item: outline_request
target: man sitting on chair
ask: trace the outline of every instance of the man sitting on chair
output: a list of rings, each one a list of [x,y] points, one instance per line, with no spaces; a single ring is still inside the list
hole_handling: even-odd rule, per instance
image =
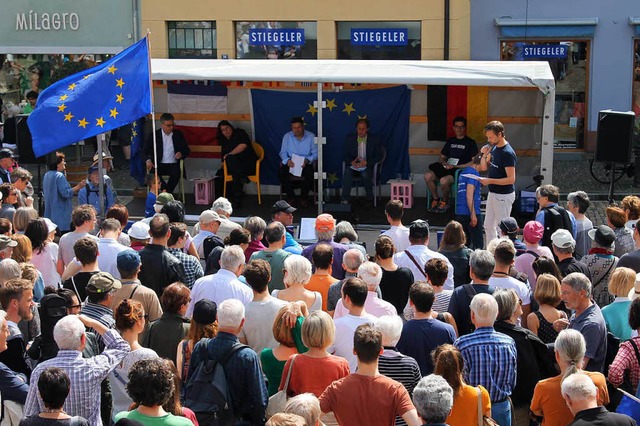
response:
[[[380,159],[381,153],[381,143],[379,137],[373,134],[369,134],[369,122],[367,118],[359,118],[356,123],[356,133],[348,135],[345,142],[345,153],[344,157],[345,165],[342,181],[342,204],[349,204],[353,175],[360,175],[362,183],[366,191],[367,204],[372,205],[373,197],[372,183],[373,175],[373,168]]]
[[[184,137],[183,133],[179,130],[174,130],[174,116],[169,113],[163,113],[160,118],[161,128],[156,131],[156,146],[158,162],[158,175],[169,175],[169,180],[166,184],[166,188],[167,192],[172,193],[180,180],[180,160],[184,160],[189,154],[190,150]],[[155,168],[154,159],[153,135],[150,135],[145,142],[144,151],[147,158],[146,163],[147,169]]]
[[[287,202],[290,204],[294,202],[295,194],[292,187],[291,180],[292,175],[291,171],[294,166],[293,156],[300,157],[304,157],[302,167],[302,182],[300,206],[304,208],[308,206],[308,194],[312,187],[314,179],[314,173],[313,162],[318,159],[318,152],[314,134],[304,129],[304,120],[300,117],[293,117],[291,120],[291,131],[284,135],[280,152],[281,163],[279,171],[279,178],[282,185],[282,190],[287,196]]]

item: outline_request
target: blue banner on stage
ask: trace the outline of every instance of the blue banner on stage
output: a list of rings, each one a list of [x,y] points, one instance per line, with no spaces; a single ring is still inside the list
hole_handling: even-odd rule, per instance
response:
[[[522,46],[523,59],[552,59],[563,58],[567,57],[568,49],[568,45],[556,44],[526,44]]]
[[[305,38],[304,29],[300,28],[288,29],[281,29],[255,28],[249,30],[249,45],[262,45],[277,46],[284,45],[289,46],[291,45],[300,46],[305,44]]]
[[[382,168],[382,182],[395,178],[398,173],[407,178],[410,170],[409,151],[410,90],[404,85],[389,88],[370,90],[344,91],[337,93],[325,93],[323,98],[327,105],[323,112],[323,131],[326,143],[323,148],[324,171],[327,175],[327,186],[340,188],[344,154],[344,144],[347,134],[355,133],[356,121],[366,116],[370,123],[370,133],[378,134],[387,150],[387,156]],[[278,185],[279,152],[284,134],[291,130],[290,119],[295,116],[303,116],[307,130],[317,135],[317,108],[313,105],[318,95],[314,92],[290,92],[252,89],[251,94],[256,142],[264,146],[265,158],[261,168],[261,181],[265,184]]]
[[[408,43],[408,28],[388,28],[384,29],[378,28],[351,28],[351,45],[374,46],[406,46]]]

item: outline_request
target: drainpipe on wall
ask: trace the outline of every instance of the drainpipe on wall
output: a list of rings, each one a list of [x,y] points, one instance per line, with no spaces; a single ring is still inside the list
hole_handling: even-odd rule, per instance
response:
[[[134,43],[138,41],[139,39],[139,21],[138,23],[139,17],[139,2],[138,0],[134,0],[132,1],[133,13],[133,41]]]
[[[443,55],[443,60],[449,60],[450,42],[450,0],[444,0],[444,32]]]

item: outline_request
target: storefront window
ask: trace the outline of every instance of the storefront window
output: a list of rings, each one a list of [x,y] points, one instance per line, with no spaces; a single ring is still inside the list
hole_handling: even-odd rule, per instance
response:
[[[211,21],[172,21],[167,23],[168,27],[169,58],[192,58],[215,59],[217,56],[216,23]]]
[[[587,41],[573,41],[501,41],[501,60],[532,60],[536,61],[547,60],[554,76],[556,85],[554,147],[559,148],[584,148],[585,128],[587,85],[587,74],[590,47]]]
[[[338,59],[405,60],[421,60],[421,23],[417,21],[400,21],[384,22],[363,21],[359,22],[337,22],[337,37]]]
[[[236,59],[317,59],[317,22],[290,22],[274,21],[248,22],[236,22]]]

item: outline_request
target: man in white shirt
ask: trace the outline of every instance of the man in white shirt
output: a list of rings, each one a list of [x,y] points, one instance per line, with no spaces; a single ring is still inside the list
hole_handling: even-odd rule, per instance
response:
[[[145,142],[144,149],[147,158],[146,165],[148,170],[157,166],[158,171],[158,175],[169,175],[169,180],[166,184],[165,188],[167,192],[172,193],[180,179],[180,168],[179,161],[184,159],[189,155],[190,150],[183,134],[180,130],[173,129],[175,125],[173,115],[168,113],[163,113],[160,118],[161,128],[156,131],[156,153],[159,164],[155,165],[153,141],[153,135],[150,135]]]
[[[73,209],[72,216],[72,221],[75,227],[74,231],[64,234],[59,241],[59,251],[58,268],[62,270],[74,259],[74,243],[84,236],[88,236],[97,240],[98,238],[88,233],[94,229],[96,222],[96,212],[93,206],[86,204],[80,205]]]
[[[510,266],[514,265],[516,250],[511,239],[503,238],[496,247],[494,254],[495,262],[495,268],[493,273],[488,282],[489,286],[496,288],[513,289],[521,300],[523,313],[521,319],[521,326],[526,328],[526,322],[528,314],[531,313],[531,291],[528,281],[526,284],[519,280],[510,276],[509,273]]]
[[[369,261],[362,263],[358,270],[358,278],[364,281],[367,286],[367,296],[364,304],[364,308],[367,313],[375,317],[388,316],[393,316],[397,315],[397,310],[392,304],[378,297],[377,290],[382,277],[382,270],[378,264]],[[343,317],[349,313],[341,298],[338,302],[333,316],[334,320]]]
[[[367,313],[364,306],[367,298],[368,289],[366,284],[359,278],[350,278],[344,284],[342,290],[343,295],[342,299],[345,306],[348,310],[348,314],[340,318],[333,320],[336,328],[334,344],[328,350],[328,352],[346,359],[349,362],[350,370],[353,374],[357,367],[357,358],[353,350],[353,340],[355,331],[358,326],[365,323],[374,324],[375,317]]]
[[[190,318],[192,314],[195,303],[200,300],[205,298],[214,302],[219,306],[224,301],[230,299],[238,299],[245,305],[252,301],[253,297],[253,293],[250,287],[238,280],[238,278],[243,272],[245,265],[245,258],[243,250],[238,246],[233,245],[225,248],[222,253],[220,261],[221,268],[216,274],[205,276],[197,280],[194,285],[191,292],[191,301],[186,312],[186,316]]]
[[[401,220],[403,215],[403,203],[399,200],[390,200],[385,206],[385,212],[387,221],[391,225],[390,229],[382,233],[382,234],[390,237],[394,244],[397,253],[400,253],[410,246],[409,237],[409,229],[403,225]]]
[[[211,247],[212,248],[217,245],[224,246],[223,242],[217,235],[220,225],[222,221],[218,213],[211,210],[205,210],[200,215],[198,224],[200,229],[198,233],[193,239],[192,241],[195,246],[199,256],[202,259],[206,259],[204,247],[204,242],[208,237],[212,237],[215,240]]]
[[[117,254],[130,248],[116,242],[121,232],[121,226],[119,221],[112,218],[104,220],[100,227],[100,237],[98,241],[98,249],[99,253],[98,258],[98,263],[100,271],[110,273],[115,279],[120,279],[121,277],[117,267]]]
[[[439,258],[443,259],[447,262],[448,270],[447,278],[443,286],[445,290],[451,290],[454,288],[453,273],[453,267],[448,259],[443,255],[428,248],[429,238],[429,226],[426,221],[418,219],[411,223],[409,230],[409,240],[411,245],[406,248],[404,252],[399,252],[394,255],[394,260],[397,265],[409,268],[411,270],[416,281],[423,280],[427,280],[425,269],[426,262],[432,258]]]

